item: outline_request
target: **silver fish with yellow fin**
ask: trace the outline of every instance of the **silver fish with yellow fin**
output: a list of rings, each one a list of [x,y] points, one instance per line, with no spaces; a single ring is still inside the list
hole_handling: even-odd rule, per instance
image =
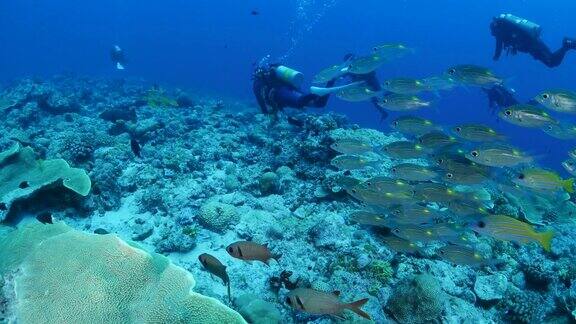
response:
[[[534,98],[537,102],[541,104],[547,108],[558,112],[565,113],[576,113],[576,92],[568,90],[558,89],[554,90],[548,90],[541,93]]]
[[[372,151],[372,146],[368,143],[364,141],[357,139],[351,138],[346,139],[339,139],[330,145],[331,148],[339,153],[346,154],[360,154]]]
[[[394,129],[404,134],[416,136],[420,136],[430,132],[438,129],[438,126],[434,125],[430,120],[423,119],[419,117],[411,116],[402,116],[392,121],[391,126]]]
[[[392,93],[390,93],[376,99],[376,102],[378,106],[387,110],[401,112],[418,110],[425,107],[429,107],[432,103],[422,99],[416,96]]]
[[[551,243],[554,233],[552,230],[544,232],[536,232],[533,227],[533,226],[508,216],[502,215],[490,215],[482,218],[471,225],[471,229],[480,234],[489,236],[499,240],[512,241],[522,244],[533,242],[540,244],[546,252],[551,250]]]
[[[458,83],[465,86],[472,86],[487,87],[495,85],[499,85],[503,83],[503,80],[494,74],[493,72],[486,68],[479,66],[467,64],[468,65],[459,65],[451,67],[446,71],[447,76],[451,77],[453,79]]]
[[[543,128],[548,125],[553,124],[557,124],[558,122],[546,112],[533,106],[524,104],[520,104],[509,107],[499,112],[498,115],[500,118],[508,122],[517,126],[525,127],[530,128]]]

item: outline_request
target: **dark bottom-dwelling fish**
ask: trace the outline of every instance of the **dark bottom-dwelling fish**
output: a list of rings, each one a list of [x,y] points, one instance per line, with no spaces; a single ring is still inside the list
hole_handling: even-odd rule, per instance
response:
[[[201,263],[207,271],[216,276],[220,278],[227,287],[227,291],[229,300],[231,300],[231,296],[230,281],[229,277],[226,271],[226,267],[215,257],[206,253],[202,253],[198,258]]]
[[[132,138],[130,141],[131,150],[135,156],[141,158],[141,147],[139,143],[136,139]]]
[[[471,229],[480,234],[492,237],[496,239],[515,242],[521,244],[535,242],[541,245],[546,251],[550,251],[551,247],[551,243],[554,233],[552,230],[544,232],[536,232],[533,226],[508,216],[502,215],[490,215],[482,218],[472,224]]]
[[[343,318],[344,310],[349,309],[365,319],[371,320],[370,315],[360,309],[369,300],[366,298],[350,303],[344,303],[339,300],[339,292],[329,293],[322,292],[311,289],[302,288],[298,288],[289,292],[286,298],[286,303],[293,308],[299,310],[312,314],[319,315],[331,315],[339,318]]]
[[[275,259],[277,262],[281,255],[273,255],[271,251],[268,249],[267,244],[259,244],[254,242],[246,241],[241,241],[231,244],[225,249],[232,257],[246,261],[259,261],[264,263],[268,266],[270,259]]]

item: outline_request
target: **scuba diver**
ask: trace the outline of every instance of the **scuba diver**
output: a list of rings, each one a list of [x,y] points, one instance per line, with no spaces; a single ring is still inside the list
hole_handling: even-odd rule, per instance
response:
[[[494,60],[498,60],[502,53],[503,49],[506,49],[507,53],[514,55],[521,52],[530,54],[533,58],[542,62],[550,68],[559,66],[562,62],[567,52],[576,48],[576,39],[564,38],[561,48],[553,53],[546,44],[541,40],[541,27],[537,24],[511,14],[502,14],[494,18],[490,26],[492,35],[496,38],[496,47],[494,56]]]
[[[490,88],[481,88],[486,94],[488,98],[489,102],[489,107],[494,115],[498,109],[506,108],[520,103],[514,96],[515,92],[513,89],[509,89],[502,85],[498,84]]]
[[[275,114],[287,107],[302,109],[309,107],[322,108],[326,106],[330,95],[319,95],[311,93],[303,93],[300,89],[304,79],[303,74],[285,66],[278,64],[259,64],[253,75],[253,91],[263,114]],[[332,87],[336,81],[332,80],[327,83],[326,87]]]
[[[125,57],[124,52],[118,45],[114,45],[110,53],[111,60],[115,63],[117,71],[118,70],[124,70],[126,61]]]

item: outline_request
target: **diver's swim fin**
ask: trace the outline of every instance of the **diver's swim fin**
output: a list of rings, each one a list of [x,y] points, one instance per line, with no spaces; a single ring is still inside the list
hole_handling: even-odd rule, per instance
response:
[[[116,66],[117,70],[125,70],[125,67],[119,62],[117,62]]]
[[[347,88],[359,85],[365,82],[361,81],[357,81],[359,82],[354,82],[347,85],[340,86],[334,87],[329,88],[317,87],[314,86],[310,87],[310,93],[313,94],[320,96],[323,96],[331,94]]]
[[[576,49],[576,39],[573,38],[569,38],[567,37],[563,39],[563,47],[565,47],[567,49],[572,49],[572,50]]]

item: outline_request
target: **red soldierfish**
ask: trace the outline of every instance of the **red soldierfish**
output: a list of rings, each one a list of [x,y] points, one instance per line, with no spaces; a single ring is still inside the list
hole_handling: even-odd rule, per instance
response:
[[[248,241],[241,241],[231,244],[225,249],[232,257],[243,260],[248,261],[260,261],[269,266],[269,259],[274,259],[277,261],[280,257],[280,255],[273,255],[269,249],[268,250],[267,244],[260,244]]]
[[[230,286],[230,282],[229,277],[226,271],[226,267],[215,257],[206,253],[202,253],[198,258],[201,263],[207,271],[223,280],[223,282],[227,287],[228,297],[230,301],[231,299]]]
[[[339,292],[329,293],[322,292],[311,289],[302,288],[298,288],[289,292],[286,298],[286,303],[295,309],[303,311],[311,314],[320,315],[331,315],[339,318],[343,318],[343,311],[347,309],[352,311],[364,318],[371,320],[370,315],[360,309],[368,300],[367,298],[350,303],[344,303],[339,300]]]

